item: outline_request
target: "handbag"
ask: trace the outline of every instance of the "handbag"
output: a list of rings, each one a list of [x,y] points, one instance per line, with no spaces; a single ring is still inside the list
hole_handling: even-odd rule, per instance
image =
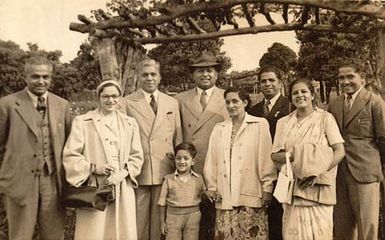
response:
[[[89,177],[82,185],[78,187],[70,186],[64,189],[64,194],[63,205],[67,207],[74,208],[93,208],[102,211],[104,211],[106,207],[109,202],[113,202],[115,199],[115,191],[114,186],[107,185],[99,186],[97,178],[92,172],[92,166],[90,169],[90,173]]]
[[[290,153],[286,153],[285,155],[286,161],[286,174],[282,172],[282,168],[279,173],[277,183],[273,195],[280,203],[286,203],[291,204],[293,192],[294,184],[293,172],[291,167],[290,160]]]

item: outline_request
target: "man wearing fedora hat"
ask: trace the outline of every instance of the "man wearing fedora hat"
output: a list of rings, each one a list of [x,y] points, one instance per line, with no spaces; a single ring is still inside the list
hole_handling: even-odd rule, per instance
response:
[[[228,113],[226,109],[224,98],[224,90],[220,89],[215,86],[218,77],[218,73],[221,71],[222,65],[213,53],[204,51],[198,57],[193,59],[190,68],[196,87],[190,90],[181,93],[177,95],[179,103],[182,125],[183,140],[195,144],[197,151],[197,155],[195,159],[194,171],[198,173],[202,174],[210,135],[214,126],[218,123],[223,121],[228,117]],[[200,239],[213,239],[215,217],[215,209],[213,205],[204,199],[201,205],[202,218],[200,226]]]

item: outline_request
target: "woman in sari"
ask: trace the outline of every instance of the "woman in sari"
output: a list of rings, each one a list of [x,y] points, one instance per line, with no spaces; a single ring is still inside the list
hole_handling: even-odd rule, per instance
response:
[[[115,193],[115,201],[108,204],[104,211],[89,208],[77,209],[75,233],[75,239],[83,240],[124,239],[137,240],[135,198],[134,189],[137,185],[136,177],[140,174],[143,161],[143,155],[137,121],[117,111],[118,102],[122,92],[120,87],[116,81],[104,81],[97,88],[97,94],[99,105],[97,109],[75,118],[72,125],[71,132],[64,149],[63,156],[63,164],[66,171],[66,179],[69,184],[76,187],[82,185],[90,176],[90,172],[97,176],[98,184],[113,186]]]
[[[230,88],[225,91],[224,95],[227,109],[231,118],[216,125],[211,133],[205,165],[203,171],[208,190],[206,194],[211,201],[216,203],[215,240],[248,239],[268,239],[268,225],[266,208],[272,197],[273,182],[276,178],[276,170],[271,159],[271,149],[272,145],[268,122],[264,119],[246,114],[245,109],[250,101],[247,93],[241,89]]]
[[[277,130],[273,146],[272,158],[281,168],[281,172],[285,172],[286,154],[289,154],[295,181],[292,200],[291,204],[283,203],[284,212],[283,217],[283,238],[286,240],[311,240],[320,239],[331,240],[333,232],[333,207],[336,203],[336,192],[335,185],[337,165],[345,155],[342,138],[337,124],[333,116],[329,113],[314,106],[315,92],[313,87],[309,81],[302,79],[298,79],[291,83],[289,89],[289,98],[297,109],[277,122]]]

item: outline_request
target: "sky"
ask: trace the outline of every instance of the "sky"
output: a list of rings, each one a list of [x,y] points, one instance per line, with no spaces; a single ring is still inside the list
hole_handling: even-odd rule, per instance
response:
[[[80,44],[86,40],[88,34],[83,34],[69,30],[69,24],[72,22],[79,22],[76,15],[80,14],[91,16],[91,10],[100,8],[106,10],[106,3],[109,0],[0,0],[0,39],[6,41],[10,40],[19,44],[22,49],[27,49],[27,42],[37,43],[40,48],[48,51],[61,50],[63,54],[60,60],[65,63],[76,57]],[[274,33],[262,33],[254,35],[247,35],[227,37],[223,38],[225,43],[222,48],[232,60],[233,67],[228,71],[235,71],[252,70],[258,67],[259,60],[271,45],[275,42],[279,42],[289,47],[296,52],[298,52],[299,46],[296,41],[294,32],[278,32]],[[256,19],[257,25],[267,24],[264,19],[257,17]]]

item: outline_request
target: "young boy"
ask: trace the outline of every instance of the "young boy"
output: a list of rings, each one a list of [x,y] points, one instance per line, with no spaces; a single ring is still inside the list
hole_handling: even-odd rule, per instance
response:
[[[201,215],[199,208],[199,205],[201,201],[201,195],[205,190],[205,185],[202,176],[194,172],[192,168],[195,162],[196,150],[193,144],[186,142],[184,142],[175,147],[175,163],[176,169],[175,173],[167,175],[163,183],[158,203],[161,207],[160,212],[161,210],[160,218],[162,234],[165,234],[167,240],[178,240],[185,239],[197,240],[199,237],[199,226]]]

